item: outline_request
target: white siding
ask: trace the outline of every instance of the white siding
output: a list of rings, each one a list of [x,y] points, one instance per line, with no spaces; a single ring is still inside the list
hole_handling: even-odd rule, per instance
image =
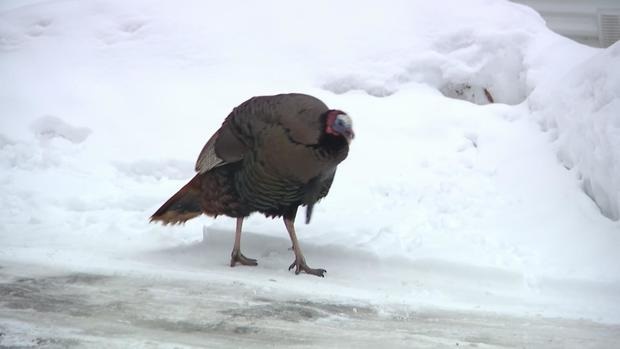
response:
[[[620,38],[620,0],[512,0],[515,2],[527,5],[531,7],[541,14],[547,23],[548,27],[558,33],[585,44],[598,47],[607,47]]]

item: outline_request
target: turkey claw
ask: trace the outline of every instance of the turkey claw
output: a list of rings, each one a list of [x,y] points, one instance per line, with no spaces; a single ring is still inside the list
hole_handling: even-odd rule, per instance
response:
[[[324,273],[326,273],[326,269],[315,269],[308,267],[304,260],[303,259],[300,263],[296,259],[289,267],[288,269],[289,271],[295,268],[295,273],[296,275],[303,271],[308,274],[315,275],[315,276],[324,277]]]
[[[238,250],[233,250],[231,254],[231,258],[230,267],[234,267],[238,261],[241,265],[252,266],[256,266],[257,264],[257,260],[255,259],[250,258],[246,257]]]

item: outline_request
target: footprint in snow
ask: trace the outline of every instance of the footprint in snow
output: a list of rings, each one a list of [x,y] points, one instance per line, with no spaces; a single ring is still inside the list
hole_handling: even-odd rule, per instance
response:
[[[31,124],[31,130],[37,138],[44,141],[56,138],[61,138],[67,140],[72,143],[77,144],[84,142],[92,132],[89,128],[72,126],[58,117],[48,115],[39,118]]]
[[[129,34],[133,34],[137,32],[144,27],[145,23],[144,21],[138,20],[131,20],[120,24],[119,29],[123,32]]]
[[[45,33],[49,26],[54,22],[50,19],[40,19],[31,25],[27,32],[28,35],[32,37],[38,37]]]
[[[145,34],[144,28],[148,22],[146,20],[138,19],[134,18],[121,21],[116,25],[110,28],[106,28],[105,31],[101,32],[98,36],[101,41],[107,45],[113,45],[125,41],[134,39],[139,38]]]

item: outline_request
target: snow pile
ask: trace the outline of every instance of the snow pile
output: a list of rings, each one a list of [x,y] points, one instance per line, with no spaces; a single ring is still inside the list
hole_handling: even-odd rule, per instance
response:
[[[364,55],[352,62],[348,61],[328,70],[333,76],[325,78],[322,87],[337,94],[353,90],[362,90],[371,95],[381,97],[393,94],[412,82],[427,84],[436,88],[449,97],[468,100],[480,104],[495,102],[517,104],[523,101],[531,89],[526,80],[525,53],[534,38],[549,35],[541,18],[530,9],[513,4],[508,5],[500,1],[478,3],[494,15],[480,16],[477,8],[461,11],[442,11],[436,5],[422,2],[407,5],[407,9],[388,6],[380,9],[382,17],[389,23],[404,12],[409,19],[397,25],[410,27],[394,31],[383,28],[377,28],[371,32],[381,34],[380,42],[369,44],[373,49],[369,55]],[[458,2],[446,1],[442,6],[454,8],[462,6]],[[505,21],[509,16],[516,16],[521,21]],[[385,43],[385,36],[396,39]]]
[[[179,228],[148,224],[148,217],[192,176],[195,156],[232,108],[252,96],[294,91],[311,94],[353,116],[356,134],[349,158],[340,166],[329,197],[315,207],[312,225],[297,224],[301,243],[318,252],[350,249],[384,262],[394,258],[414,264],[420,277],[415,286],[401,284],[399,301],[452,305],[454,300],[494,311],[501,302],[484,305],[486,292],[540,309],[555,308],[556,313],[617,320],[613,296],[597,298],[620,284],[620,223],[606,219],[582,190],[574,175],[557,161],[556,144],[564,163],[582,173],[585,188],[612,217],[618,208],[618,106],[617,45],[605,51],[583,47],[548,31],[539,15],[525,7],[501,0],[443,1],[392,1],[378,5],[353,2],[230,1],[225,4],[188,0],[181,3],[142,1],[123,2],[35,1],[26,7],[8,0],[0,8],[0,105],[0,263],[20,262],[99,268],[133,267],[152,269],[141,253],[165,250],[202,239],[202,226],[231,232],[235,222],[226,218],[198,218]],[[243,229],[279,241],[269,246],[289,245],[282,222],[253,214]],[[342,274],[342,287],[377,300],[391,299],[390,291]],[[545,282],[579,284],[578,301],[550,294]],[[338,270],[355,264],[338,264],[338,258],[306,254],[311,266]],[[531,115],[559,137],[553,145]],[[407,272],[382,276],[396,280]],[[376,269],[367,275],[382,275],[386,269]],[[289,277],[283,264],[279,278]],[[592,64],[579,65],[595,54]],[[203,261],[196,252],[190,260]],[[224,268],[226,260],[211,269]]]
[[[597,204],[604,215],[614,220],[620,219],[620,68],[620,43],[617,43],[583,63],[561,79],[541,85],[529,99],[528,103],[534,115],[540,123],[543,130],[550,133],[557,146],[559,159],[569,169],[573,169],[578,175],[584,190]]]

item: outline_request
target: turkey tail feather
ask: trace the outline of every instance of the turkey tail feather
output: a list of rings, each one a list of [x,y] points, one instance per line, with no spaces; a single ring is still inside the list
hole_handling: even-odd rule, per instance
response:
[[[201,199],[201,189],[199,175],[197,175],[191,180],[175,194],[169,199],[151,216],[150,221],[157,221],[161,222],[165,225],[170,224],[178,224],[183,223],[202,214]]]

